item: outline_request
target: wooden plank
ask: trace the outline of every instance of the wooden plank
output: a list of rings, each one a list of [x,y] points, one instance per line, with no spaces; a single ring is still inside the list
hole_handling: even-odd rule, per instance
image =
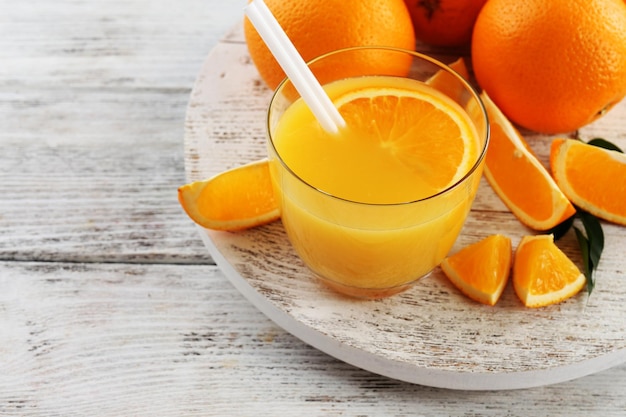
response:
[[[148,4],[142,0],[97,2],[92,0],[63,0],[52,3],[46,0],[34,0],[26,2],[15,0],[1,0],[0,6],[0,55],[0,84],[15,88],[38,89],[43,86],[62,90],[83,87],[111,88],[116,87],[132,87],[189,89],[205,57],[225,31],[236,21],[242,19],[245,0],[229,0],[227,7],[217,1],[186,0],[179,3],[158,1]]]
[[[44,136],[15,145],[5,146],[0,157],[0,260],[19,260],[98,262],[210,263],[211,259],[198,237],[196,229],[177,203],[176,188],[184,182],[182,150],[170,144],[156,142],[132,145],[130,138],[128,145],[109,146],[101,142],[82,145],[46,145]],[[125,134],[118,128],[117,135]],[[144,146],[148,148],[145,152],[140,150]]]
[[[182,127],[187,94],[156,90],[136,91],[92,90],[53,90],[41,93],[27,89],[14,95],[10,101],[0,103],[0,122],[4,127],[0,137],[3,149],[0,155],[0,258],[27,260],[64,260],[100,262],[210,262],[193,226],[177,202],[176,189],[186,181],[183,174]]]
[[[98,264],[27,262],[0,262],[0,404],[0,414],[4,416],[121,416],[169,415],[240,416],[310,415],[314,416],[367,415],[422,415],[511,416],[594,415],[619,416],[626,407],[623,389],[626,384],[626,365],[565,384],[519,391],[479,392],[442,390],[395,381],[352,367],[306,345],[276,326],[247,303],[216,267],[207,266]]]
[[[176,188],[184,183],[182,138],[185,110],[193,82],[206,54],[232,22],[242,18],[244,1],[237,1],[216,13],[217,2],[187,1],[184,7],[163,3],[149,8],[141,1],[99,3],[96,8],[91,1],[63,2],[56,4],[36,0],[32,2],[7,2],[0,17],[0,125],[0,195],[0,260],[59,260],[99,262],[130,262],[211,263],[210,257],[202,246],[194,227],[176,202]]]

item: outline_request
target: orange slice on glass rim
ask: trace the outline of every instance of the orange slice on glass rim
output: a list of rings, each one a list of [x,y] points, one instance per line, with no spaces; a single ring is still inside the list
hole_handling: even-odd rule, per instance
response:
[[[361,137],[379,141],[382,149],[402,162],[412,170],[421,174],[420,178],[432,188],[434,194],[459,181],[470,169],[478,158],[479,149],[475,131],[469,119],[463,117],[463,109],[440,92],[433,90],[420,90],[396,87],[376,87],[355,90],[338,97],[334,103],[345,120],[347,125]],[[416,124],[416,115],[423,115]],[[386,152],[380,152],[382,157]]]

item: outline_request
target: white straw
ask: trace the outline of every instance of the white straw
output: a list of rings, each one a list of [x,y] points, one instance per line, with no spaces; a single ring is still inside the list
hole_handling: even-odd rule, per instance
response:
[[[337,133],[339,128],[345,126],[345,122],[332,102],[293,44],[289,39],[263,0],[252,0],[245,9],[246,14],[269,49],[323,128],[330,133]]]

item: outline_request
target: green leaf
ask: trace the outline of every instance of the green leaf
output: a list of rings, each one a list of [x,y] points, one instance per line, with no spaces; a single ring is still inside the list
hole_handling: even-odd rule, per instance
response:
[[[604,233],[600,222],[594,215],[579,209],[578,212],[578,216],[581,220],[583,224],[589,244],[589,256],[593,270],[598,266],[604,246]]]
[[[589,141],[588,144],[606,149],[621,152],[619,153],[624,153],[622,149],[621,149],[616,145],[611,142],[606,140],[602,138],[594,138]]]
[[[589,296],[595,286],[595,281],[594,272],[599,264],[604,247],[604,233],[600,222],[597,217],[577,207],[577,212],[576,217],[580,219],[584,228],[584,233],[578,227],[574,227],[581,251],[583,260],[584,272],[587,282],[587,289]]]
[[[583,261],[584,274],[586,279],[588,295],[591,295],[595,285],[595,281],[593,275],[592,267],[589,254],[589,243],[587,239],[583,233],[578,227],[574,227],[574,228],[581,252]]]
[[[555,240],[558,240],[566,234],[572,226],[576,217],[575,215],[574,215],[559,224],[548,230],[542,233],[548,234],[552,234]]]

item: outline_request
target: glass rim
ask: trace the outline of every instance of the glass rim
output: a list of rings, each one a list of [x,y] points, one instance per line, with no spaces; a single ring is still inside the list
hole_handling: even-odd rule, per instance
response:
[[[485,140],[480,153],[473,165],[462,177],[439,192],[419,199],[389,203],[378,203],[353,200],[337,196],[314,186],[294,172],[283,159],[276,148],[271,131],[270,118],[272,108],[279,95],[289,80],[286,76],[278,85],[273,92],[266,113],[266,131],[271,147],[282,167],[292,176],[309,189],[341,202],[364,206],[381,207],[389,207],[404,206],[428,201],[450,192],[459,187],[469,179],[478,169],[485,158],[490,139],[490,125],[486,108],[476,89],[462,76],[456,71],[442,62],[425,54],[416,51],[394,47],[378,46],[355,46],[334,50],[321,55],[307,62],[308,66],[329,56],[347,52],[363,50],[379,50],[407,54],[430,63],[452,74],[466,89],[478,104],[485,126]]]

